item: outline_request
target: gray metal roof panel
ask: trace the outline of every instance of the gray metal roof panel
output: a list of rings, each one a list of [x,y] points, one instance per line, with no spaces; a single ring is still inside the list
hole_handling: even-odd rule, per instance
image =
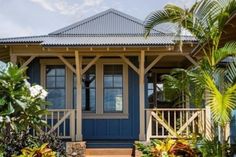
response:
[[[150,37],[146,39],[142,36],[137,37],[127,36],[126,37],[122,36],[110,36],[108,37],[59,37],[61,38],[56,37],[52,37],[48,38],[43,42],[42,41],[41,45],[89,45],[93,46],[112,45],[159,45],[170,44],[174,44],[174,42],[168,37],[160,37],[154,36],[156,37]]]
[[[49,34],[71,34],[75,35],[84,34],[143,34],[144,32],[144,22],[136,18],[121,12],[113,9],[110,9],[93,16],[81,21],[75,23],[64,28],[63,28]],[[150,32],[153,33],[158,33],[156,34],[163,33],[163,32],[154,29]]]
[[[92,46],[99,45],[155,45],[174,44],[179,39],[174,36],[166,35],[160,35],[150,36],[146,38],[143,37],[145,36],[139,35],[140,36],[136,35],[137,36],[131,35],[109,35],[103,36],[105,35],[98,36],[100,35],[94,36],[89,36],[67,35],[49,35],[47,36],[41,36],[14,38],[10,38],[0,39],[0,44],[15,43],[38,43],[41,45],[88,45]],[[182,40],[188,42],[188,41],[192,42],[197,41],[191,36],[181,36]]]

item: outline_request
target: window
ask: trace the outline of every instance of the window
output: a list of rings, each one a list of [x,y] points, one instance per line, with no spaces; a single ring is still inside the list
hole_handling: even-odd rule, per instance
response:
[[[83,74],[82,81],[82,107],[83,111],[91,112],[95,112],[96,110],[96,77],[95,72],[96,70],[95,65],[91,67],[90,67],[84,75]],[[74,108],[76,105],[76,93],[77,95],[76,88],[76,75],[74,75],[73,80],[73,100]]]
[[[65,108],[65,71],[65,67],[63,66],[59,66],[49,65],[51,66],[46,66],[46,89],[47,89],[49,93],[47,97],[47,100],[51,102],[52,104],[53,105],[48,107],[50,108],[59,109]]]
[[[123,66],[121,65],[104,65],[103,85],[104,93],[104,97],[103,101],[104,105],[104,112],[123,112]]]

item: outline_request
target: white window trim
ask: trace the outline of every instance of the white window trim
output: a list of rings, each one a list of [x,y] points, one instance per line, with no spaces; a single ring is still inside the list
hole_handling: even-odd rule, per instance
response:
[[[83,116],[82,114],[83,119],[128,119],[129,117],[128,86],[128,65],[121,59],[107,58],[109,59],[100,59],[95,63],[96,69],[96,113],[88,112],[83,112]],[[104,72],[103,69],[104,65],[108,65],[106,64],[115,65],[123,65],[123,112],[119,113],[104,113],[103,108],[104,108],[103,103],[103,94],[104,90],[103,85],[103,76]],[[66,75],[66,109],[72,108],[73,104],[73,73],[65,64]],[[46,80],[46,66],[49,65],[64,65],[63,61],[62,63],[59,59],[40,59],[41,69],[40,68],[41,74],[41,84],[44,88],[46,84],[45,82]],[[83,64],[88,64],[91,60],[89,59],[83,59]],[[71,64],[75,64],[74,59],[70,59],[68,60]]]

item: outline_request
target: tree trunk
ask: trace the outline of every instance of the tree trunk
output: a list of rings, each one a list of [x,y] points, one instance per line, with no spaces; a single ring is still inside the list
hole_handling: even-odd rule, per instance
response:
[[[221,136],[221,145],[222,153],[222,157],[226,157],[226,149],[224,148],[226,148],[225,144],[226,146],[225,139],[225,126],[221,126],[221,132],[220,130]]]

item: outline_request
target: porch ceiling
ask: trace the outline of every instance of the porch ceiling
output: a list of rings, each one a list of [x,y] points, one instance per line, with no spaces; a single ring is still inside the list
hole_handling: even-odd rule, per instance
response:
[[[8,47],[0,46],[0,61],[7,62],[11,61],[10,60],[10,48]]]
[[[222,35],[221,42],[221,44],[225,44],[224,43],[232,41],[236,41],[236,13],[235,13],[225,26],[224,31]]]

